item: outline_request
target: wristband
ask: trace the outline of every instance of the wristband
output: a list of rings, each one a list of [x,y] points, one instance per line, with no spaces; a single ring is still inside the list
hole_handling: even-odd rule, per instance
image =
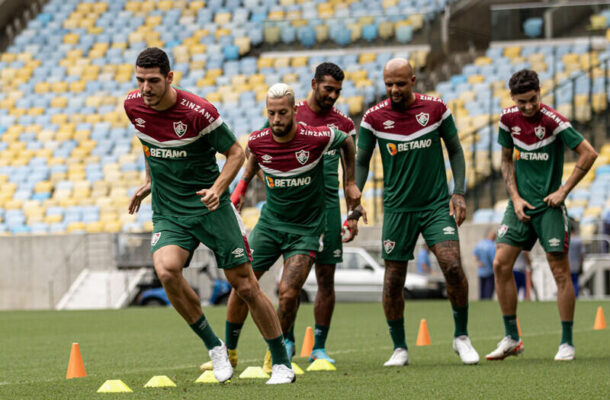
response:
[[[236,206],[240,201],[242,196],[243,197],[244,197],[248,186],[248,182],[247,181],[243,179],[239,181],[230,198],[232,203]]]

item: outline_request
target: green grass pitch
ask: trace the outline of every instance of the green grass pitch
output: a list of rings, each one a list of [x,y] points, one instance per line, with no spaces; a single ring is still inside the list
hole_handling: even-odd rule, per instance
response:
[[[327,344],[329,352],[337,361],[337,372],[309,372],[298,378],[295,384],[269,387],[261,380],[243,380],[236,377],[247,366],[261,366],[266,346],[250,318],[244,328],[239,347],[239,364],[232,382],[225,385],[192,383],[199,375],[198,365],[208,359],[204,346],[172,308],[135,308],[106,311],[52,311],[0,312],[0,399],[274,399],[278,398],[359,399],[610,399],[610,329],[594,332],[593,327],[597,306],[603,305],[606,319],[610,320],[610,301],[577,301],[574,333],[576,360],[572,362],[553,362],[560,337],[560,325],[555,302],[520,303],[518,315],[523,333],[525,352],[522,356],[494,362],[484,361],[484,355],[493,349],[503,335],[502,320],[497,302],[475,302],[470,305],[470,337],[482,360],[478,366],[463,366],[452,348],[453,323],[449,303],[441,301],[411,301],[406,304],[406,329],[411,365],[400,368],[383,368],[382,364],[391,355],[392,347],[380,304],[337,304]],[[65,380],[71,342],[79,342],[88,377]],[[297,322],[297,357],[293,360],[304,369],[309,363],[298,355],[306,326],[313,326],[312,305],[302,305]],[[134,393],[98,394],[97,390],[107,379],[122,379]],[[208,308],[204,311],[218,335],[224,337],[224,307]],[[143,388],[144,384],[154,375],[167,375],[177,384],[177,388]],[[423,347],[414,346],[421,318],[427,319],[432,345]]]

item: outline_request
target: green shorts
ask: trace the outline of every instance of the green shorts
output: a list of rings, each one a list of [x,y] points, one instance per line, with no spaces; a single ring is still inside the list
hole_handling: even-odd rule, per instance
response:
[[[214,252],[218,268],[228,269],[250,261],[250,254],[244,226],[240,218],[232,204],[226,204],[214,211],[201,216],[187,217],[168,217],[157,215],[153,215],[153,232],[151,242],[151,253],[167,245],[176,245],[190,252],[190,255],[184,267],[189,266],[194,250],[202,243]]]
[[[341,221],[341,215],[340,208],[326,208],[326,230],[324,234],[323,245],[323,250],[319,252],[316,258],[316,263],[321,264],[336,264],[342,262],[342,243],[341,230],[342,226]]]
[[[413,259],[413,251],[420,233],[422,234],[427,245],[430,247],[440,242],[449,241],[459,241],[457,227],[454,217],[449,215],[449,205],[445,204],[435,209],[409,212],[385,212],[384,217],[382,231],[382,258],[386,260],[401,261],[407,261]]]
[[[550,207],[543,211],[531,217],[531,221],[527,223],[520,221],[516,216],[512,202],[509,202],[500,226],[497,233],[497,242],[507,244],[516,247],[522,247],[525,251],[530,251],[539,238],[541,245],[547,253],[556,252],[563,253],[568,251],[570,235],[567,211],[564,205],[560,207]]]
[[[252,264],[253,270],[260,271],[267,271],[282,254],[285,259],[298,254],[305,254],[315,259],[317,251],[322,251],[323,235],[302,235],[283,232],[256,224],[254,228],[250,233],[248,240],[252,250]]]

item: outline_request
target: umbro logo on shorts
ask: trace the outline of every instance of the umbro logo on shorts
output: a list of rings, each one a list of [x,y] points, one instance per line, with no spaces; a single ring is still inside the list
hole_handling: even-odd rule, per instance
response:
[[[561,241],[560,239],[556,238],[552,238],[548,240],[548,242],[551,247],[555,247],[560,245]]]
[[[161,232],[157,232],[152,235],[151,242],[151,246],[154,246],[159,240],[161,236]]]
[[[333,251],[333,256],[338,258],[339,257],[341,256],[342,251],[339,249],[337,249]]]
[[[443,229],[443,233],[446,235],[451,235],[455,234],[455,228],[449,226],[444,228]]]
[[[236,248],[236,249],[232,251],[232,253],[235,257],[236,258],[242,256],[244,253],[244,249],[242,248]]]

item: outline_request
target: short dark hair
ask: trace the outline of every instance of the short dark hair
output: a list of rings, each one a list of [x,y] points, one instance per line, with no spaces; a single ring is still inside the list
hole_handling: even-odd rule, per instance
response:
[[[540,90],[540,85],[538,76],[536,72],[532,70],[522,69],[512,75],[509,81],[509,87],[511,94],[522,94],[531,91],[531,90],[538,91]]]
[[[170,71],[170,64],[169,59],[166,53],[162,50],[155,47],[144,49],[138,56],[136,62],[136,67],[147,68],[153,68],[157,67],[160,69],[160,73],[165,77]]]
[[[338,81],[343,81],[345,76],[341,68],[335,64],[330,62],[323,62],[316,67],[314,78],[316,81],[320,81],[327,75],[333,78]]]

